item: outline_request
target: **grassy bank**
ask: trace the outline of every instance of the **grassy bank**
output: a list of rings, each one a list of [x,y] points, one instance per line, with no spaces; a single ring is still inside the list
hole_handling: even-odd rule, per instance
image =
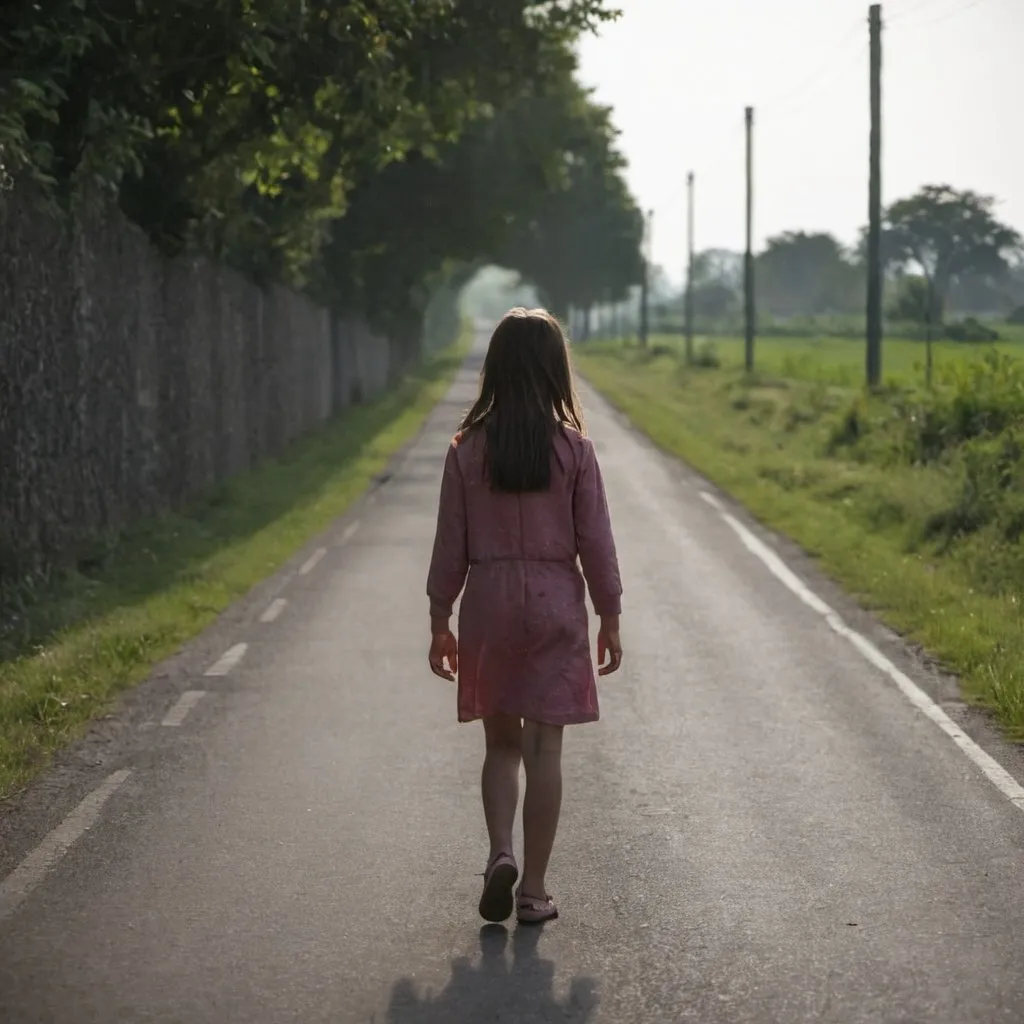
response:
[[[10,795],[46,764],[52,752],[78,735],[89,721],[104,711],[118,692],[144,678],[152,666],[209,625],[227,606],[284,564],[304,543],[346,510],[384,467],[392,454],[413,437],[434,405],[443,397],[466,351],[469,337],[421,367],[394,391],[371,403],[353,408],[320,433],[295,444],[283,457],[230,481],[188,511],[138,525],[100,552],[87,573],[65,574],[21,598],[18,607],[5,609],[0,637],[0,799]]]
[[[840,362],[846,352],[785,372],[785,345],[776,350],[779,370],[763,370],[749,380],[728,358],[720,368],[685,369],[673,344],[654,345],[647,351],[610,344],[575,350],[575,361],[586,377],[660,446],[678,455],[736,497],[764,522],[793,538],[819,560],[824,570],[888,623],[960,675],[965,698],[989,706],[1014,738],[1024,736],[1024,361],[971,349],[957,359],[947,352],[938,388],[930,395],[899,382],[874,398],[830,378],[826,366]],[[886,355],[890,367],[900,356],[890,346]]]

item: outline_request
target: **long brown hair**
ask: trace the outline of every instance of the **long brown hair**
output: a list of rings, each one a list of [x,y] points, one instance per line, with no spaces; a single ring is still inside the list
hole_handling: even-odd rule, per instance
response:
[[[491,487],[496,491],[516,493],[542,491],[550,488],[554,433],[563,426],[584,432],[583,418],[575,391],[566,337],[557,319],[544,309],[527,310],[521,307],[510,310],[493,331],[484,362],[478,398],[461,423],[461,432],[484,429],[486,437],[486,470]]]

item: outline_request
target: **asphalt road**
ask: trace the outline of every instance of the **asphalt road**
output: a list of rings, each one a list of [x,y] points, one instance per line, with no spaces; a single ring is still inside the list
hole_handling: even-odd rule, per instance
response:
[[[889,1022],[984,1024],[1024,1021],[1024,815],[883,673],[766,568],[701,494],[701,482],[658,454],[595,400],[588,416],[603,465],[623,567],[625,668],[601,686],[603,720],[566,736],[566,804],[550,882],[564,916],[545,930],[482,928],[475,909],[487,846],[478,796],[481,730],[455,724],[454,693],[427,670],[425,580],[443,449],[475,384],[471,366],[376,494],[130,700],[119,730],[107,725],[89,784],[76,782],[76,801],[115,775],[89,829],[58,856],[88,812],[65,806],[53,779],[35,792],[41,823],[71,822],[0,894],[0,1020],[7,1024],[284,1024],[541,1022],[755,1024]],[[23,863],[32,846],[9,825],[7,868]],[[239,642],[249,645],[222,676],[205,676],[204,669]],[[925,671],[876,629],[878,643],[911,675]],[[827,597],[857,629],[875,629],[835,593]],[[927,676],[921,685],[944,698],[943,684]],[[176,705],[180,726],[160,724]]]

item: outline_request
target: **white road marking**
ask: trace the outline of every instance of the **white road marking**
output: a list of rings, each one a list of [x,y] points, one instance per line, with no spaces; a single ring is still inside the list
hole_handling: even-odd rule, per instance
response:
[[[176,727],[181,726],[188,714],[205,694],[206,691],[186,691],[179,699],[177,703],[168,711],[161,724],[166,727]]]
[[[848,626],[838,613],[813,592],[784,562],[780,557],[730,514],[724,512],[721,517],[736,533],[746,548],[767,566],[770,572],[804,603],[813,610],[824,617],[830,628],[848,641],[872,665],[891,679],[911,704],[935,723],[1009,800],[1016,807],[1024,813],[1024,787],[993,758],[968,736],[916,683],[900,670],[869,640]]]
[[[247,650],[247,644],[243,642],[230,647],[205,673],[206,676],[226,676],[241,661]]]
[[[361,522],[357,520],[346,527],[340,539],[340,544],[344,544],[351,540],[358,530]]]
[[[318,548],[307,560],[301,567],[299,571],[301,575],[305,575],[312,571],[312,570],[327,553],[325,548]]]
[[[286,599],[282,598],[276,598],[267,608],[260,617],[260,621],[264,623],[271,623],[280,615],[287,603]]]
[[[129,769],[114,772],[100,786],[85,797],[81,802],[0,884],[0,920],[5,919],[26,899],[78,839],[94,825],[104,805],[131,774]]]
[[[709,492],[704,491],[700,491],[699,494],[702,500],[703,500],[709,505],[720,512],[724,512],[724,507],[717,497]]]

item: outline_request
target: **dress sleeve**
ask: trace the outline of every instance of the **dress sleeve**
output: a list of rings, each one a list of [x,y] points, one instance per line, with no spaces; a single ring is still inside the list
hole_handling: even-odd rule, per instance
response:
[[[430,614],[434,617],[447,617],[451,615],[453,606],[465,583],[468,567],[467,520],[463,479],[456,455],[455,444],[449,447],[444,466],[440,494],[436,531],[427,584],[427,594],[430,600]]]
[[[595,613],[599,615],[616,615],[621,613],[622,585],[607,501],[601,471],[592,442],[586,438],[573,496],[573,507],[577,547],[583,572],[586,579]]]

